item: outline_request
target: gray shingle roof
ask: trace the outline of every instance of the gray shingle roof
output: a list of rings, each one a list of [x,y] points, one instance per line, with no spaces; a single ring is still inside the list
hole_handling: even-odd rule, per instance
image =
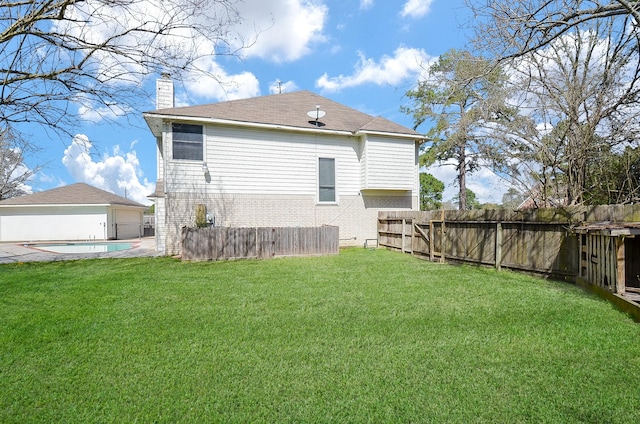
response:
[[[103,190],[97,188],[84,183],[74,184],[32,194],[7,199],[0,201],[0,206],[29,206],[52,205],[100,205],[123,206],[137,207],[146,208],[146,206],[136,202]]]
[[[163,109],[145,113],[145,115],[161,115],[190,118],[216,119],[246,123],[254,123],[279,126],[311,129],[315,128],[332,131],[346,131],[352,133],[360,131],[379,132],[422,137],[420,133],[381,117],[374,117],[338,103],[309,91],[298,91],[289,93],[280,94],[194,106]],[[318,128],[313,124],[314,119],[309,117],[306,112],[316,111],[316,105],[327,114],[319,120],[322,125]]]

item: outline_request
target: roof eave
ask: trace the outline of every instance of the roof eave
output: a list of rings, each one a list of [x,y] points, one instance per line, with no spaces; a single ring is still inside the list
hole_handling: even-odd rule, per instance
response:
[[[358,131],[353,132],[345,130],[328,129],[320,127],[308,128],[287,125],[259,123],[253,122],[230,120],[213,118],[173,115],[147,113],[143,115],[153,133],[153,126],[148,119],[159,120],[193,122],[251,128],[278,130],[322,134],[344,135],[349,136],[357,135]],[[158,137],[162,135],[154,132],[154,136]]]
[[[162,137],[162,119],[162,115],[159,115],[147,113],[143,113],[143,117],[145,120],[149,128],[154,136],[159,138]]]
[[[328,133],[342,135],[364,135],[368,134],[404,138],[422,141],[426,140],[425,136],[417,134],[413,134],[392,132],[360,129],[353,132],[346,130],[341,130],[317,128],[307,128],[295,126],[276,124],[270,124],[214,118],[149,113],[144,113],[143,115],[153,133],[157,137],[161,136],[161,125],[156,121],[172,121],[195,122],[211,124],[235,126],[243,127],[302,132],[306,132],[326,134]]]
[[[363,129],[357,131],[357,135],[361,134],[365,135],[369,134],[373,135],[388,136],[401,138],[405,138],[422,141],[426,140],[425,136],[417,134],[400,133],[394,132],[390,132],[371,130],[361,130]]]
[[[37,208],[48,207],[55,207],[59,208],[62,207],[66,208],[71,207],[119,207],[136,208],[144,210],[148,206],[140,205],[136,205],[113,203],[95,203],[83,204],[71,203],[67,204],[59,203],[37,203],[35,204],[0,204],[0,207],[5,208],[33,207],[39,207]]]

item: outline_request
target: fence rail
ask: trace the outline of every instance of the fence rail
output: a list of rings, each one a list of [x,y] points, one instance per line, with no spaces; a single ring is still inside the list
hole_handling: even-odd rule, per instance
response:
[[[192,261],[217,260],[249,258],[256,258],[261,259],[282,256],[303,256],[339,254],[339,228],[335,226],[323,226],[321,227],[268,227],[234,228],[215,227],[209,228],[192,228],[184,227],[182,233],[182,259]]]
[[[493,266],[499,269],[503,268],[540,273],[560,278],[573,279],[579,272],[579,256],[575,254],[579,249],[579,239],[570,228],[579,219],[584,218],[584,212],[553,211],[525,213],[518,211],[485,210],[461,212],[456,211],[398,212],[380,212],[378,220],[379,245],[442,262],[450,260]]]

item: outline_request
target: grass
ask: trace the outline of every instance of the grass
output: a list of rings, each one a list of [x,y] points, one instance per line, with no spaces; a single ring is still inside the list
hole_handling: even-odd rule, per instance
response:
[[[116,259],[1,265],[0,274],[0,422],[169,422],[564,422],[640,423],[640,326],[608,304],[570,285],[494,270],[432,264],[397,253],[380,250],[349,249],[334,257],[187,264],[168,258]]]

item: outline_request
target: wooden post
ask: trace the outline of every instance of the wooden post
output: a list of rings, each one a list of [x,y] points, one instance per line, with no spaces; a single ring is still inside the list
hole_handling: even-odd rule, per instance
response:
[[[414,256],[414,250],[415,250],[414,246],[415,230],[415,223],[413,217],[411,220],[411,236],[410,243],[411,251],[411,255]]]
[[[405,242],[406,228],[405,230],[406,224],[406,220],[404,217],[402,220],[401,245],[401,249],[402,253],[405,253]]]
[[[579,246],[579,269],[578,274],[580,278],[586,279],[587,259],[587,248],[586,244],[587,234],[578,234]]]
[[[441,253],[440,262],[445,264],[446,239],[445,241],[445,212],[443,208],[441,211]]]
[[[434,260],[434,249],[435,245],[434,238],[435,233],[434,224],[433,220],[429,220],[429,249],[430,261],[433,262]]]
[[[502,249],[502,241],[503,235],[502,230],[502,226],[500,222],[496,223],[496,235],[495,258],[495,266],[498,271],[502,270],[501,269]]]
[[[626,290],[626,281],[625,250],[625,238],[619,235],[616,239],[616,259],[617,267],[616,290],[616,294],[624,294]]]

